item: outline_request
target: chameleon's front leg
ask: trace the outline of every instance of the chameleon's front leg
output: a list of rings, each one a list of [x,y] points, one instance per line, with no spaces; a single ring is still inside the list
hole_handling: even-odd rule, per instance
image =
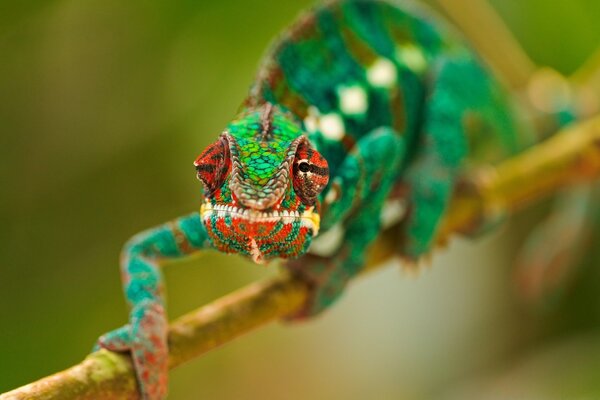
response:
[[[364,265],[366,250],[380,232],[380,217],[383,206],[393,185],[405,153],[405,139],[390,128],[384,127],[375,130],[362,138],[352,152],[348,154],[341,167],[339,175],[334,178],[330,191],[325,195],[322,226],[324,230],[331,229],[343,229],[343,241],[333,254],[326,257],[321,257],[309,254],[297,260],[289,262],[287,266],[296,276],[309,282],[312,291],[306,306],[291,319],[305,318],[316,314],[328,307],[339,297],[349,279],[360,271]]]
[[[121,269],[123,285],[127,300],[131,307],[129,324],[100,337],[98,345],[109,350],[120,352],[129,351],[132,357],[143,399],[161,399],[166,396],[168,372],[168,354],[167,337],[168,323],[165,310],[165,302],[163,290],[163,281],[159,266],[162,261],[188,255],[202,248],[208,247],[207,235],[198,213],[194,213],[136,235],[124,247],[121,260]]]

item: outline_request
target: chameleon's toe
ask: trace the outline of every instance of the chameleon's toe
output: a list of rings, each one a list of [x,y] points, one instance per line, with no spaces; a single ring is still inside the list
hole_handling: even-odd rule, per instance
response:
[[[406,256],[402,254],[399,255],[400,264],[403,272],[408,276],[413,277],[418,277],[421,271],[432,266],[432,252],[428,252],[416,258]]]
[[[126,325],[113,331],[107,333],[103,335],[99,338],[97,343],[94,347],[94,351],[104,348],[111,351],[116,352],[120,352],[129,351],[130,335],[131,330],[129,325]]]
[[[158,400],[166,398],[168,379],[168,367],[167,324],[163,307],[155,302],[144,302],[131,311],[131,323],[104,335],[98,340],[98,346],[111,351],[120,352],[129,351],[132,358],[143,400]]]

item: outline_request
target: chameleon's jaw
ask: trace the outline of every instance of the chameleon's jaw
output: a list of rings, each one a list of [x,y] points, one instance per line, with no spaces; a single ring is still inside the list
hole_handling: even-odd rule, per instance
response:
[[[200,215],[213,246],[222,252],[242,254],[261,264],[268,260],[276,258],[296,258],[305,253],[310,245],[313,237],[319,231],[320,219],[319,214],[311,207],[304,211],[273,211],[265,212],[257,210],[224,205],[215,205],[207,201],[201,206]]]

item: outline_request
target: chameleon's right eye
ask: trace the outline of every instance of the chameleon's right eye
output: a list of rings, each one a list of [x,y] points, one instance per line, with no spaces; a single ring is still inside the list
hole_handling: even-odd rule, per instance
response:
[[[306,161],[301,161],[299,162],[298,163],[298,170],[301,172],[305,173],[310,171],[311,167],[311,165]]]
[[[325,158],[316,150],[310,146],[308,140],[302,140],[297,149],[292,169],[294,190],[305,204],[312,205],[315,203],[318,194],[324,189],[328,182],[329,178],[329,173],[328,164]]]
[[[218,141],[208,146],[194,162],[196,169],[198,179],[202,181],[204,185],[206,195],[212,195],[217,189],[221,187],[227,175],[230,163],[230,154],[227,140],[222,136]]]

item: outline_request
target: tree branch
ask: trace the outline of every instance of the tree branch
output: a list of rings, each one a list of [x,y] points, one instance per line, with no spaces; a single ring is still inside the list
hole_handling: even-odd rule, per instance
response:
[[[440,233],[440,239],[445,240],[453,233],[468,233],[476,229],[487,218],[501,212],[511,213],[532,203],[555,193],[562,188],[580,182],[591,181],[600,177],[600,116],[565,130],[533,148],[488,170],[482,169],[458,188]],[[247,332],[297,311],[303,304],[309,291],[305,284],[284,275],[275,279],[253,284],[179,318],[170,325],[169,338],[171,368],[230,341]],[[138,399],[135,376],[128,356],[101,350],[90,355],[80,364],[0,396],[0,400],[35,399]],[[397,255],[394,245],[396,241],[395,227],[382,234],[369,253],[368,269],[377,268],[385,260]]]

